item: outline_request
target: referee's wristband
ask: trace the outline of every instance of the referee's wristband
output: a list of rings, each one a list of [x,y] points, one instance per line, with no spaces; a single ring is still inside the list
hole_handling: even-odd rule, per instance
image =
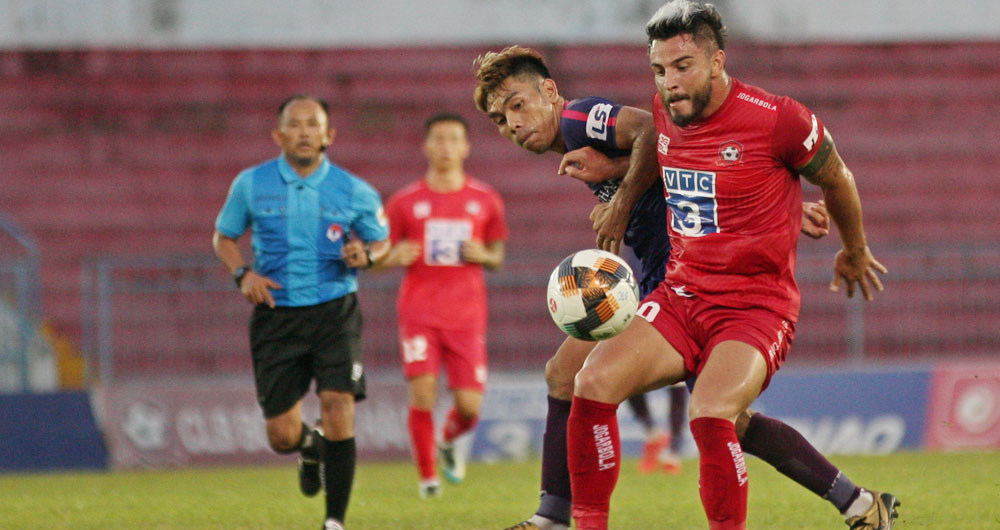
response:
[[[374,262],[373,258],[372,253],[369,247],[366,246],[364,249],[365,255],[367,259],[367,264],[365,267],[366,269],[370,269],[375,265]]]
[[[251,268],[247,266],[243,266],[236,269],[233,274],[233,278],[237,288],[241,288],[241,282],[247,272],[251,270]]]

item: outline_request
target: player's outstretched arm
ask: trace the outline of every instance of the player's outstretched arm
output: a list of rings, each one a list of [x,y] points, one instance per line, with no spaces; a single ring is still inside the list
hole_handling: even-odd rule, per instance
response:
[[[834,264],[834,277],[829,288],[836,293],[844,285],[848,298],[853,296],[856,284],[867,300],[872,300],[876,291],[883,291],[883,286],[877,273],[887,273],[887,269],[874,258],[867,245],[863,225],[861,204],[853,175],[839,155],[829,131],[825,131],[824,138],[820,147],[810,161],[797,169],[802,176],[822,189],[825,204],[839,232],[843,247],[837,254]]]
[[[616,127],[616,140],[618,147],[631,152],[628,170],[607,208],[593,211],[591,217],[594,222],[597,247],[618,254],[633,206],[658,178],[656,149],[657,134],[652,115],[648,112],[632,107],[623,107],[619,112]]]

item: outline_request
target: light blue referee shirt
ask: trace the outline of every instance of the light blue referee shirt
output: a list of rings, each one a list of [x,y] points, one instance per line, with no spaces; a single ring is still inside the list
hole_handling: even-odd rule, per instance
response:
[[[346,267],[341,258],[341,250],[347,237],[360,237],[364,242],[381,241],[389,236],[388,224],[377,191],[364,181],[330,162],[325,156],[316,171],[303,179],[293,170],[284,157],[280,157],[245,170],[234,179],[225,203],[216,220],[216,229],[225,236],[236,240],[249,226],[252,231],[252,246],[255,257],[254,270],[281,284],[284,288],[272,291],[277,306],[313,306],[357,291],[357,270]]]

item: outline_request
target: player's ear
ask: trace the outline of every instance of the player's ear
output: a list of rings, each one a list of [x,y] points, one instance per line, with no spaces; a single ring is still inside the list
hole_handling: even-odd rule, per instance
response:
[[[545,78],[542,82],[540,86],[542,93],[548,101],[555,102],[559,97],[558,89],[556,84],[554,80],[550,78]]]
[[[282,135],[279,129],[275,128],[276,129],[272,129],[271,134],[273,140],[278,146],[283,148],[282,139]]]
[[[726,55],[725,56],[725,51],[720,49],[714,52],[711,57],[711,76],[714,77],[720,76],[724,72]]]

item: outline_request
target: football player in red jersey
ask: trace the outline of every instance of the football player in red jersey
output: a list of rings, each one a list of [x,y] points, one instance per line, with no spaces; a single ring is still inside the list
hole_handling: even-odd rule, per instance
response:
[[[665,4],[648,22],[649,56],[657,92],[652,108],[659,137],[657,155],[670,214],[666,227],[672,247],[665,280],[641,305],[637,317],[622,334],[598,344],[577,376],[567,435],[573,496],[573,516],[580,530],[606,530],[610,499],[618,474],[620,450],[615,412],[620,401],[637,392],[697,376],[690,403],[690,427],[700,454],[700,493],[711,530],[746,529],[747,474],[736,422],[768,384],[785,359],[793,337],[800,299],[793,272],[801,211],[800,175],[820,187],[843,244],[834,261],[833,292],[845,288],[850,297],[858,288],[868,301],[883,288],[878,274],[888,272],[870,253],[863,228],[860,201],[852,176],[819,119],[802,104],[790,98],[776,96],[732,78],[725,73],[725,28],[715,7],[677,0]],[[893,495],[860,489],[842,510],[850,528],[891,529],[898,502]],[[605,236],[611,241],[619,234],[612,230]]]
[[[539,153],[552,151],[563,155],[558,171],[585,182],[600,200],[591,215],[598,235],[598,244],[614,252],[623,240],[635,250],[642,267],[637,269],[642,297],[654,290],[662,280],[669,251],[669,241],[663,224],[667,217],[662,182],[657,175],[654,152],[665,149],[667,142],[657,137],[651,114],[639,109],[618,105],[602,98],[563,99],[541,56],[532,49],[514,46],[480,57],[475,100],[478,108],[490,117],[503,135],[522,148]],[[596,343],[567,338],[546,365],[545,375],[549,393],[547,419],[542,451],[542,498],[536,514],[507,530],[566,530],[571,518],[570,479],[566,461],[566,426],[573,394],[574,377]],[[787,476],[841,509],[862,491],[792,428],[780,421],[748,410],[737,420],[737,432],[747,452],[759,456]],[[829,229],[825,210],[820,204],[803,203],[802,232],[812,237],[822,237]],[[626,174],[636,150],[646,145],[649,140],[649,173],[638,171]]]
[[[492,187],[467,175],[462,167],[470,151],[464,117],[452,113],[437,113],[426,120],[423,150],[429,165],[424,178],[395,193],[386,204],[392,245],[386,258],[376,265],[376,269],[397,266],[408,268],[397,298],[401,355],[410,397],[408,428],[420,478],[419,493],[422,498],[439,496],[442,488],[437,473],[437,455],[445,478],[456,485],[465,478],[464,456],[454,448],[455,439],[473,429],[478,420],[487,373],[486,337],[487,307],[483,269],[497,270],[504,261],[507,232],[502,199]],[[444,367],[454,400],[436,445],[433,415],[438,373]],[[432,303],[433,299],[450,301],[445,303]]]

